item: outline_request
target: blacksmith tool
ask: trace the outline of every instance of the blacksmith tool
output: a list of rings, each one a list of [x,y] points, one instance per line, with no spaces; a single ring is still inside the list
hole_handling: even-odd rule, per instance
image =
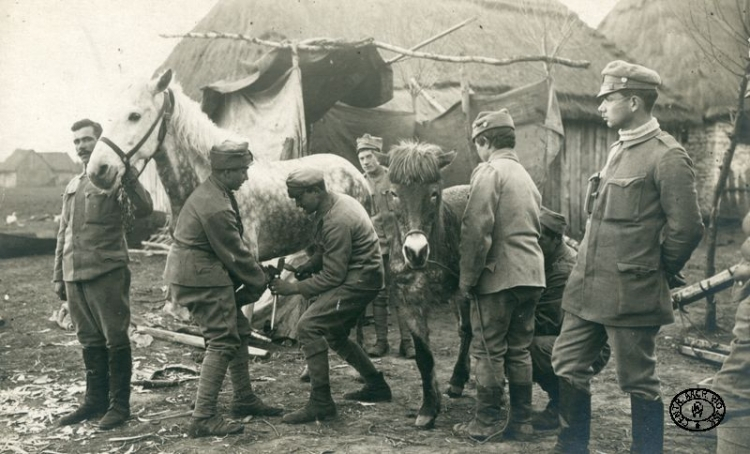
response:
[[[269,277],[269,281],[272,281],[276,279],[279,279],[284,268],[285,261],[285,257],[278,258],[277,266],[275,267],[269,265],[268,268]],[[273,293],[272,314],[271,313],[270,331],[273,332],[275,325],[275,321],[277,308],[278,296],[276,293]]]

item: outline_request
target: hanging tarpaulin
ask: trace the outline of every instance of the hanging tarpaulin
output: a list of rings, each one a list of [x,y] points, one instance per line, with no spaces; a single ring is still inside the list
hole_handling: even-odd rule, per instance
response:
[[[276,80],[273,84],[261,91],[239,90],[226,93],[223,97],[223,107],[215,111],[215,115],[212,119],[220,126],[247,137],[250,141],[250,149],[259,157],[269,160],[290,159],[303,156],[306,152],[306,133],[300,69],[294,64],[289,70]]]
[[[360,167],[356,151],[356,139],[366,133],[383,138],[383,151],[386,152],[401,140],[413,138],[415,131],[415,115],[411,112],[397,111],[379,108],[369,109],[354,107],[342,103],[338,103],[327,112],[325,116],[312,125],[310,136],[310,152],[315,153],[331,153],[339,155],[347,159],[359,168]]]

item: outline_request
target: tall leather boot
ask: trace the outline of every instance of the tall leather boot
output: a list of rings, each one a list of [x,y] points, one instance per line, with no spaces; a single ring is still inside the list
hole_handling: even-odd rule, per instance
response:
[[[367,349],[367,354],[371,357],[381,357],[387,354],[389,350],[388,336],[388,307],[387,290],[382,290],[372,303],[374,327],[376,336],[376,341],[372,346]]]
[[[514,440],[523,441],[531,441],[534,437],[534,429],[532,423],[532,384],[517,384],[509,383],[510,411],[509,422],[503,438]]]
[[[213,350],[207,350],[202,363],[195,406],[188,430],[188,435],[192,438],[211,436],[222,436],[244,432],[244,426],[234,423],[225,421],[223,417],[217,412],[217,401],[228,367],[229,359],[225,353]]]
[[[247,347],[247,339],[242,339],[240,346],[236,355],[229,363],[228,368],[233,391],[233,398],[230,411],[234,418],[241,418],[247,416],[277,416],[284,412],[282,408],[270,406],[266,404],[253,392],[249,371],[249,357]]]
[[[130,395],[131,391],[130,387],[132,371],[132,357],[131,346],[109,351],[109,406],[107,412],[99,422],[99,429],[108,430],[121,425],[130,417]]]
[[[282,421],[289,424],[299,424],[323,420],[335,417],[337,412],[336,407],[331,395],[329,376],[328,345],[325,339],[318,339],[302,347],[307,363],[311,385],[311,393],[308,401],[304,407],[283,416]]]
[[[631,445],[631,454],[661,454],[663,450],[664,414],[664,405],[661,399],[652,401],[647,400],[631,395],[632,444]]]
[[[386,382],[382,373],[377,370],[370,359],[360,347],[346,338],[336,342],[332,347],[337,354],[355,369],[364,380],[365,384],[360,390],[344,394],[344,399],[365,402],[381,402],[390,401],[392,397],[391,389]]]
[[[582,454],[589,454],[588,446],[590,438],[591,404],[591,396],[587,391],[575,388],[567,381],[559,378],[560,394],[560,406],[559,410],[561,430],[556,444],[552,452],[554,454],[567,454],[571,453]]]
[[[456,424],[453,428],[453,432],[457,435],[466,436],[478,441],[486,441],[502,434],[503,434],[504,425],[502,415],[503,387],[497,386],[488,387],[477,385],[477,391],[475,415],[469,422]]]
[[[86,389],[83,402],[78,409],[73,412],[62,417],[57,423],[61,426],[75,424],[90,419],[100,417],[106,413],[109,403],[108,399],[109,383],[108,353],[106,347],[84,347],[82,351],[85,369],[86,379]]]
[[[559,385],[557,376],[553,374],[537,375],[534,379],[548,395],[549,399],[547,406],[542,412],[532,412],[532,424],[536,432],[548,432],[556,430],[560,428],[559,419]]]

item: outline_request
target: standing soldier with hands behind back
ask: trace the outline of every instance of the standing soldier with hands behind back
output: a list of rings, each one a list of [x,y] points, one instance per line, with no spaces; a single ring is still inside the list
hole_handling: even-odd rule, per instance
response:
[[[165,270],[165,280],[170,286],[170,292],[175,302],[188,308],[192,317],[199,325],[207,346],[201,369],[195,406],[188,432],[189,437],[220,436],[239,433],[245,429],[241,424],[227,422],[217,411],[217,401],[228,368],[233,390],[231,409],[232,415],[239,418],[250,415],[274,416],[281,414],[282,409],[268,406],[253,392],[249,376],[247,343],[251,333],[250,323],[240,309],[242,305],[251,303],[258,299],[266,287],[266,275],[243,240],[243,226],[234,194],[248,178],[247,171],[253,160],[247,144],[226,141],[210,150],[211,175],[188,198],[178,217]],[[234,292],[241,285],[245,285],[241,291]]]
[[[564,293],[562,306],[565,313],[561,332],[554,345],[552,360],[555,373],[560,379],[560,413],[562,429],[555,448],[556,453],[587,453],[590,434],[591,406],[590,383],[593,372],[591,368],[607,339],[612,349],[620,388],[630,395],[632,426],[631,453],[662,453],[664,409],[656,366],[655,347],[660,326],[674,322],[670,292],[670,286],[700,241],[703,231],[698,205],[692,161],[683,148],[672,136],[662,130],[652,113],[661,79],[655,71],[622,61],[612,61],[602,71],[603,81],[598,95],[599,111],[609,127],[618,130],[619,139],[611,148],[608,160],[600,174],[594,177],[586,199],[591,210],[577,260]]]
[[[72,125],[77,153],[84,165],[84,172],[69,182],[63,195],[63,205],[57,241],[53,280],[58,297],[67,302],[77,337],[83,348],[83,356],[86,373],[86,389],[83,404],[74,412],[60,419],[59,425],[69,425],[104,415],[99,422],[100,429],[111,429],[124,423],[130,416],[130,384],[132,369],[132,356],[128,330],[130,323],[129,293],[130,283],[129,259],[123,226],[123,214],[117,192],[105,193],[92,184],[86,175],[85,168],[102,132],[100,124],[85,118]],[[122,186],[133,207],[135,217],[146,217],[154,210],[150,196],[129,168],[122,179]]]

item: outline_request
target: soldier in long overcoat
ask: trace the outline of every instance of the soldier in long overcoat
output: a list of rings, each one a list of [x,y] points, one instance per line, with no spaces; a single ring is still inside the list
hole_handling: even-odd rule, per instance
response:
[[[609,127],[618,130],[619,140],[613,144],[603,170],[592,179],[586,199],[591,209],[578,257],[563,296],[564,319],[562,329],[553,349],[553,364],[556,375],[561,378],[560,414],[562,425],[555,452],[588,452],[591,410],[590,384],[592,364],[608,339],[612,349],[621,390],[631,395],[632,437],[631,453],[662,452],[664,414],[659,379],[656,373],[655,340],[661,325],[674,322],[669,287],[702,238],[703,226],[698,206],[692,161],[681,145],[670,135],[662,130],[652,112],[661,80],[656,71],[619,60],[609,63],[602,72],[603,80],[598,96],[599,111]]]

